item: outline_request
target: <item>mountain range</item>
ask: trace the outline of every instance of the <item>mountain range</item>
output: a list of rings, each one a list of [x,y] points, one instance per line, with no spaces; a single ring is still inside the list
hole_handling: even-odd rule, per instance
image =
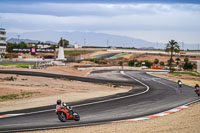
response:
[[[35,32],[28,32],[22,33],[20,34],[20,38],[29,38],[27,39],[20,39],[20,41],[28,42],[32,43],[36,43],[40,41],[43,42],[48,42],[55,43],[59,41],[61,37],[64,39],[68,40],[70,44],[78,43],[79,44],[83,46],[101,46],[124,47],[146,48],[151,47],[151,48],[156,46],[156,43],[151,42],[140,39],[123,36],[107,34],[102,33],[88,32],[81,32],[77,31],[73,32],[66,32],[48,31],[39,31]],[[7,34],[8,42],[18,42],[19,40],[13,38],[16,38],[18,34],[14,33],[10,33],[8,32]]]
[[[43,42],[53,44],[57,44],[61,38],[65,39],[69,41],[70,45],[74,45],[72,44],[77,43],[80,45],[85,46],[95,46],[104,47],[108,46],[117,47],[132,47],[144,49],[164,49],[167,45],[163,43],[159,43],[151,42],[145,40],[123,36],[107,34],[103,33],[89,32],[82,32],[76,31],[72,32],[68,32],[48,31],[37,31],[35,32],[25,32],[20,34],[20,41],[22,41],[32,43]],[[200,44],[183,44],[183,42],[178,42],[181,49],[187,49],[196,50],[200,48]],[[19,40],[14,38],[16,38],[18,34],[16,33],[7,32],[7,37],[9,42],[18,42]],[[26,38],[24,39],[21,38]]]

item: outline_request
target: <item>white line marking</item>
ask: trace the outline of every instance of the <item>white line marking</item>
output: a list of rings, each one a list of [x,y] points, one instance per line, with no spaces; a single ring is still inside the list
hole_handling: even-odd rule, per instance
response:
[[[169,115],[166,113],[161,113],[153,115],[156,116],[160,116],[158,117],[162,116]]]
[[[136,119],[131,119],[129,120],[137,121],[142,120],[146,120],[150,118],[134,118]]]
[[[106,100],[99,101],[90,103],[88,103],[77,105],[71,106],[73,107],[77,107],[89,105],[101,103],[112,101],[121,99],[135,96],[143,94],[149,91],[149,86],[148,86],[142,82],[129,75],[125,74],[124,71],[120,71],[121,74],[125,75],[134,80],[145,86],[147,89],[145,91],[138,93],[130,95],[119,97]],[[19,115],[26,115],[40,113],[51,111],[56,110],[54,109],[48,109],[50,110],[36,111],[37,112],[23,113]]]

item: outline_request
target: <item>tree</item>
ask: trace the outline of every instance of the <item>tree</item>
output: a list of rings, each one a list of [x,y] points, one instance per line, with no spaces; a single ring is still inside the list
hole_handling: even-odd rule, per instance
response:
[[[166,52],[170,52],[170,58],[169,62],[170,60],[169,64],[170,68],[170,72],[172,72],[172,66],[173,54],[174,52],[177,53],[180,51],[180,48],[178,44],[175,40],[170,40],[172,41],[169,41],[167,45],[165,50]]]
[[[174,58],[170,59],[166,62],[168,62],[168,66],[170,66],[170,61],[171,63],[175,61],[172,59]]]
[[[156,58],[154,61],[154,64],[158,64],[159,63],[159,59]]]
[[[179,61],[181,61],[180,58],[176,58],[176,64],[179,65]]]
[[[193,64],[189,63],[191,62],[186,62],[183,67],[184,70],[193,70]]]
[[[150,67],[154,64],[153,63],[147,60],[142,61],[145,62],[145,66],[147,66],[148,68],[152,68]]]
[[[137,60],[133,59],[135,60],[131,60],[128,62],[128,66],[134,66],[135,62],[137,62]]]
[[[69,44],[69,41],[65,39],[63,39],[61,37],[61,39],[58,44],[62,45],[64,45],[62,46],[66,48]]]
[[[28,48],[27,44],[23,42],[18,43],[20,44],[12,43],[8,43],[6,46],[6,51],[8,52],[12,52],[12,49],[15,48]]]
[[[162,60],[160,63],[161,66],[164,66],[165,64]]]
[[[184,61],[185,63],[183,67],[184,70],[193,70],[194,65],[191,63],[190,63],[188,58],[186,58],[188,57],[184,58]]]
[[[118,64],[121,66],[123,66],[123,61],[119,61]]]
[[[189,62],[189,60],[186,56],[186,58],[184,58],[184,62],[187,63]]]

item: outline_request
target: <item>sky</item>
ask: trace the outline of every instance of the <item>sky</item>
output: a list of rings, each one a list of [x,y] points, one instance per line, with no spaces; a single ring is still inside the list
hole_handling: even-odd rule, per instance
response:
[[[49,31],[59,31],[63,32],[68,31],[68,32],[72,31],[91,32],[113,34],[142,39],[153,42],[167,43],[169,40],[173,39],[179,42],[198,44],[200,44],[200,0],[127,0],[58,0],[0,0],[0,27],[6,28],[7,32],[20,34],[26,32]]]

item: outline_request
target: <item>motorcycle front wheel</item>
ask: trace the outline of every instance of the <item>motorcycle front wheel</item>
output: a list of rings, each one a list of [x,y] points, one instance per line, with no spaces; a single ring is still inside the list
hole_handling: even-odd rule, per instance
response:
[[[63,112],[62,111],[58,112],[57,116],[58,114],[58,119],[62,122],[66,122],[67,121],[66,114]]]
[[[80,121],[80,115],[78,113],[74,113],[76,119],[74,120],[76,121]]]

